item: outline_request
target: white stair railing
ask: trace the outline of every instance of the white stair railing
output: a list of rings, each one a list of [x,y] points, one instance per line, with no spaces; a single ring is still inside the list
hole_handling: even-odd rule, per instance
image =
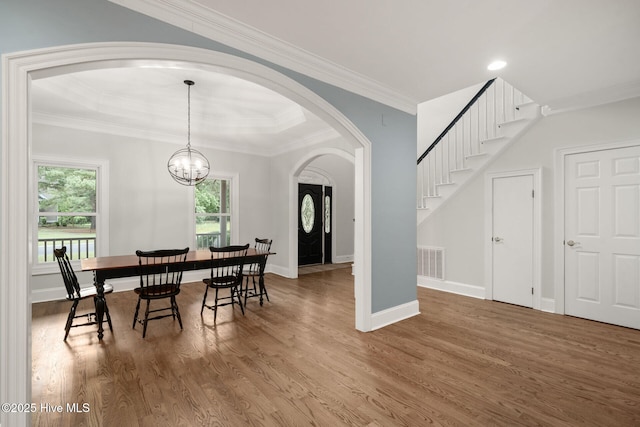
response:
[[[528,97],[508,83],[501,79],[493,79],[487,82],[418,160],[418,168],[417,203],[418,209],[427,208],[427,202],[429,198],[436,198],[441,196],[441,188],[455,183],[454,174],[468,170],[473,158],[487,155],[484,147],[485,143],[505,136],[502,130],[504,124],[522,119],[520,106],[533,102]]]

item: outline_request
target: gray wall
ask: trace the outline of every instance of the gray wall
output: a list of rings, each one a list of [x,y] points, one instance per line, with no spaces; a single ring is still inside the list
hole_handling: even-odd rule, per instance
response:
[[[415,184],[416,117],[258,59],[220,44],[160,22],[103,0],[3,0],[0,4],[0,54],[68,44],[110,41],[139,41],[181,44],[214,50],[237,55],[267,65],[299,82],[326,99],[354,123],[372,143],[372,272],[372,313],[416,300],[415,255],[416,240],[415,229]],[[394,269],[388,268],[392,262]]]
[[[542,272],[541,281],[543,298],[554,299],[554,201],[554,149],[640,139],[640,97],[625,101],[544,117],[488,167],[486,173],[536,168],[542,168],[543,179],[542,188]],[[446,247],[446,279],[450,281],[485,287],[484,232],[485,174],[481,174],[444,206],[429,217],[418,229],[418,244]]]

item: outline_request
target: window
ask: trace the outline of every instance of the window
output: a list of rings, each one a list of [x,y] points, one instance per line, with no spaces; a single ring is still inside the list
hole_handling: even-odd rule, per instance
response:
[[[36,160],[34,164],[35,180],[35,205],[36,211],[34,229],[34,270],[45,272],[53,271],[58,267],[52,250],[66,246],[68,256],[72,261],[106,254],[108,250],[103,213],[104,188],[103,179],[106,172],[106,165],[102,163],[96,164],[77,163],[66,161],[61,162],[41,160]]]
[[[231,179],[220,178],[207,179],[195,186],[195,223],[196,245],[196,249],[206,249],[211,246],[219,247],[230,245],[232,241],[232,231],[235,232],[232,222],[232,183]]]

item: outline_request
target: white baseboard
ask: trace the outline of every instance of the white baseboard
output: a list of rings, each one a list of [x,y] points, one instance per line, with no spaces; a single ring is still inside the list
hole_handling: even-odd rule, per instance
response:
[[[31,302],[36,303],[66,299],[66,292],[63,287],[58,286],[51,288],[32,290],[31,295]],[[113,279],[106,281],[114,287],[114,292],[130,291],[139,286],[139,280],[137,277],[128,277],[130,278]],[[183,271],[182,283],[200,282],[207,277],[208,272],[204,270]],[[272,272],[287,277],[285,274],[279,274],[272,266],[268,265],[264,272]],[[81,284],[81,287],[89,286],[89,284]]]
[[[555,313],[555,300],[550,298],[541,298],[540,303],[540,310],[546,312]]]
[[[335,256],[334,261],[334,263],[338,264],[339,263],[352,263],[354,260],[354,256],[352,255],[343,255],[339,256]]]
[[[371,315],[372,326],[371,330],[375,330],[414,316],[420,314],[418,301],[415,300],[410,302],[374,313]]]
[[[297,276],[297,270],[295,275],[292,275],[291,270],[290,268],[276,265],[268,265],[264,272],[269,272],[287,278],[296,278]]]
[[[63,287],[57,287],[42,289],[32,290],[31,294],[32,298],[32,303],[45,302],[49,301],[62,300],[66,299],[66,292]],[[107,283],[111,284],[114,288],[114,292],[119,292],[131,290],[138,286],[138,278],[125,278],[123,279],[116,279],[108,280]],[[89,284],[81,284],[81,287],[89,286]],[[202,277],[198,276],[198,280],[202,280]]]
[[[485,288],[481,286],[473,285],[450,281],[433,279],[423,276],[417,276],[417,282],[418,286],[457,294],[480,299],[485,299]]]
[[[62,300],[66,299],[66,293],[64,289],[65,288],[58,287],[54,288],[42,289],[36,290],[32,290],[31,295],[31,302],[34,303],[45,302],[49,301]]]

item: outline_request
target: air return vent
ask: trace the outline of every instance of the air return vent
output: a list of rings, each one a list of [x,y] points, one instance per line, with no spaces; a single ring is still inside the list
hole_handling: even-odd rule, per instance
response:
[[[427,246],[419,246],[417,249],[417,275],[442,280],[444,279],[444,248]]]

